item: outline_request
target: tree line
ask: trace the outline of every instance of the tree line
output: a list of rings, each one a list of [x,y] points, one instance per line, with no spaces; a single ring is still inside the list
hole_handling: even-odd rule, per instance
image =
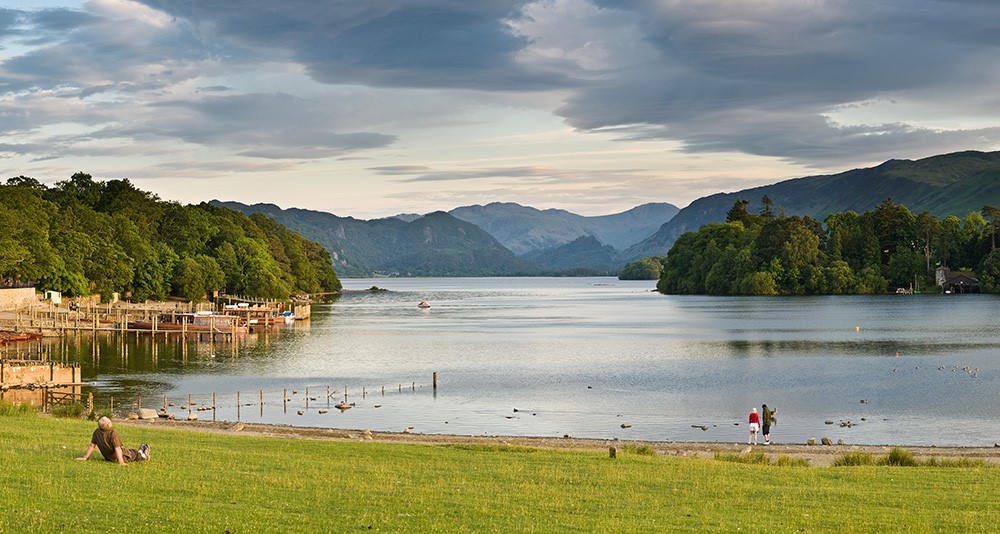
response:
[[[859,214],[852,211],[831,214],[822,222],[812,218],[774,213],[772,202],[765,195],[759,213],[749,213],[746,200],[737,200],[727,214],[726,222],[710,224],[681,236],[662,260],[657,290],[663,293],[729,295],[861,294],[882,293],[896,287],[929,289],[934,286],[934,270],[941,265],[956,271],[975,270],[983,292],[1000,293],[1000,252],[996,248],[997,235],[1000,230],[1000,209],[989,205],[962,218],[952,215],[940,219],[926,211],[916,214],[887,198],[872,210]]]
[[[31,282],[40,290],[55,290],[72,297],[98,293],[107,301],[114,292],[134,301],[163,300],[172,296],[200,302],[215,291],[271,299],[285,299],[297,292],[310,293],[339,290],[341,285],[333,269],[329,254],[319,245],[261,215],[247,216],[236,211],[203,203],[194,206],[164,201],[124,180],[95,181],[91,175],[80,172],[49,187],[32,178],[21,176],[9,179],[0,188],[0,275],[8,284]]]

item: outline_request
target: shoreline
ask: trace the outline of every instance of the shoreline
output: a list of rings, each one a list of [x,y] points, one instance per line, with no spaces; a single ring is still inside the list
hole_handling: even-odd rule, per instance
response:
[[[116,419],[115,424],[125,426],[163,428],[201,432],[248,435],[271,438],[437,445],[473,445],[601,452],[607,455],[611,446],[621,449],[627,445],[650,446],[657,456],[670,456],[680,458],[714,458],[715,454],[741,454],[749,452],[763,452],[774,460],[781,456],[805,459],[812,467],[829,467],[840,456],[853,452],[867,453],[877,457],[886,454],[894,448],[904,448],[920,461],[932,458],[939,460],[970,459],[1000,465],[1000,447],[967,446],[849,445],[813,445],[790,443],[750,446],[745,443],[626,440],[572,437],[480,436],[448,434],[427,434],[318,427],[305,427],[258,423],[158,420],[126,420]]]

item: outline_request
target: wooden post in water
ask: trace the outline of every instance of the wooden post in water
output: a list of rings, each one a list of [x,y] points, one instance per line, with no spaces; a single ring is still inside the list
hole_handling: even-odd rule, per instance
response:
[[[385,394],[385,387],[384,384],[381,388],[381,391],[383,397]]]
[[[163,412],[166,412],[167,410],[167,397],[168,396],[164,395],[163,402]]]
[[[434,371],[433,374],[433,388],[436,392],[437,388],[437,371]]]
[[[305,388],[305,406],[307,410],[309,406],[309,389],[307,385]]]
[[[284,389],[283,390],[283,412],[287,414],[287,388],[286,388]]]
[[[237,419],[239,422],[241,415],[241,395],[239,389],[237,392]]]
[[[212,406],[213,416],[213,422],[215,422],[216,418],[216,410],[217,406],[216,399],[216,392],[213,392],[213,402]]]
[[[137,395],[137,410],[141,410],[141,395]]]
[[[188,405],[189,417],[190,419],[191,409],[191,403],[192,397],[190,393],[189,392],[188,399]]]

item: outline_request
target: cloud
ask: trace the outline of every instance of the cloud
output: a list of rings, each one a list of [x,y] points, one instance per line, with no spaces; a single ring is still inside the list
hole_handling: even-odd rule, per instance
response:
[[[215,0],[90,0],[82,10],[62,9],[27,11],[0,8],[0,46],[6,47],[0,66],[0,134],[7,136],[5,153],[41,158],[80,154],[107,155],[124,146],[141,155],[207,148],[238,167],[245,160],[356,160],[363,151],[405,144],[406,135],[426,137],[473,127],[480,109],[514,106],[557,115],[576,131],[613,133],[621,140],[662,140],[689,153],[737,152],[817,167],[836,168],[962,149],[1000,148],[1000,96],[1000,4],[983,0],[541,0],[460,1],[456,0],[285,0]],[[565,170],[529,166],[459,170],[376,165],[370,171],[412,182],[459,182],[475,180],[571,181],[595,178],[605,171]]]
[[[623,68],[606,69],[607,76],[573,92],[557,112],[578,130],[593,130],[618,127],[638,138],[657,137],[682,141],[688,151],[737,151],[818,165],[879,159],[891,151],[898,155],[974,147],[998,147],[996,132],[993,128],[947,130],[920,126],[920,116],[903,117],[895,123],[840,124],[826,115],[840,106],[882,97],[921,101],[927,107],[957,110],[963,94],[989,91],[986,80],[976,78],[974,64],[997,67],[996,53],[1000,40],[996,21],[1000,19],[1000,5],[983,2],[967,2],[958,9],[951,1],[778,1],[762,2],[718,0],[672,1],[624,0],[599,2],[604,11],[618,13],[618,35],[639,34],[647,46],[639,61],[625,62]],[[998,119],[996,108],[965,110],[966,116],[985,115]],[[548,4],[553,13],[536,10],[535,17],[557,16],[559,4]]]

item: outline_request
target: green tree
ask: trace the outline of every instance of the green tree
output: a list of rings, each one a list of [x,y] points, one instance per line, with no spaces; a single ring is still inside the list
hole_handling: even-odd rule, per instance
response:
[[[659,256],[657,257],[647,257],[628,263],[619,274],[619,280],[655,280],[659,279],[663,266],[663,261],[665,261],[665,256]]]

